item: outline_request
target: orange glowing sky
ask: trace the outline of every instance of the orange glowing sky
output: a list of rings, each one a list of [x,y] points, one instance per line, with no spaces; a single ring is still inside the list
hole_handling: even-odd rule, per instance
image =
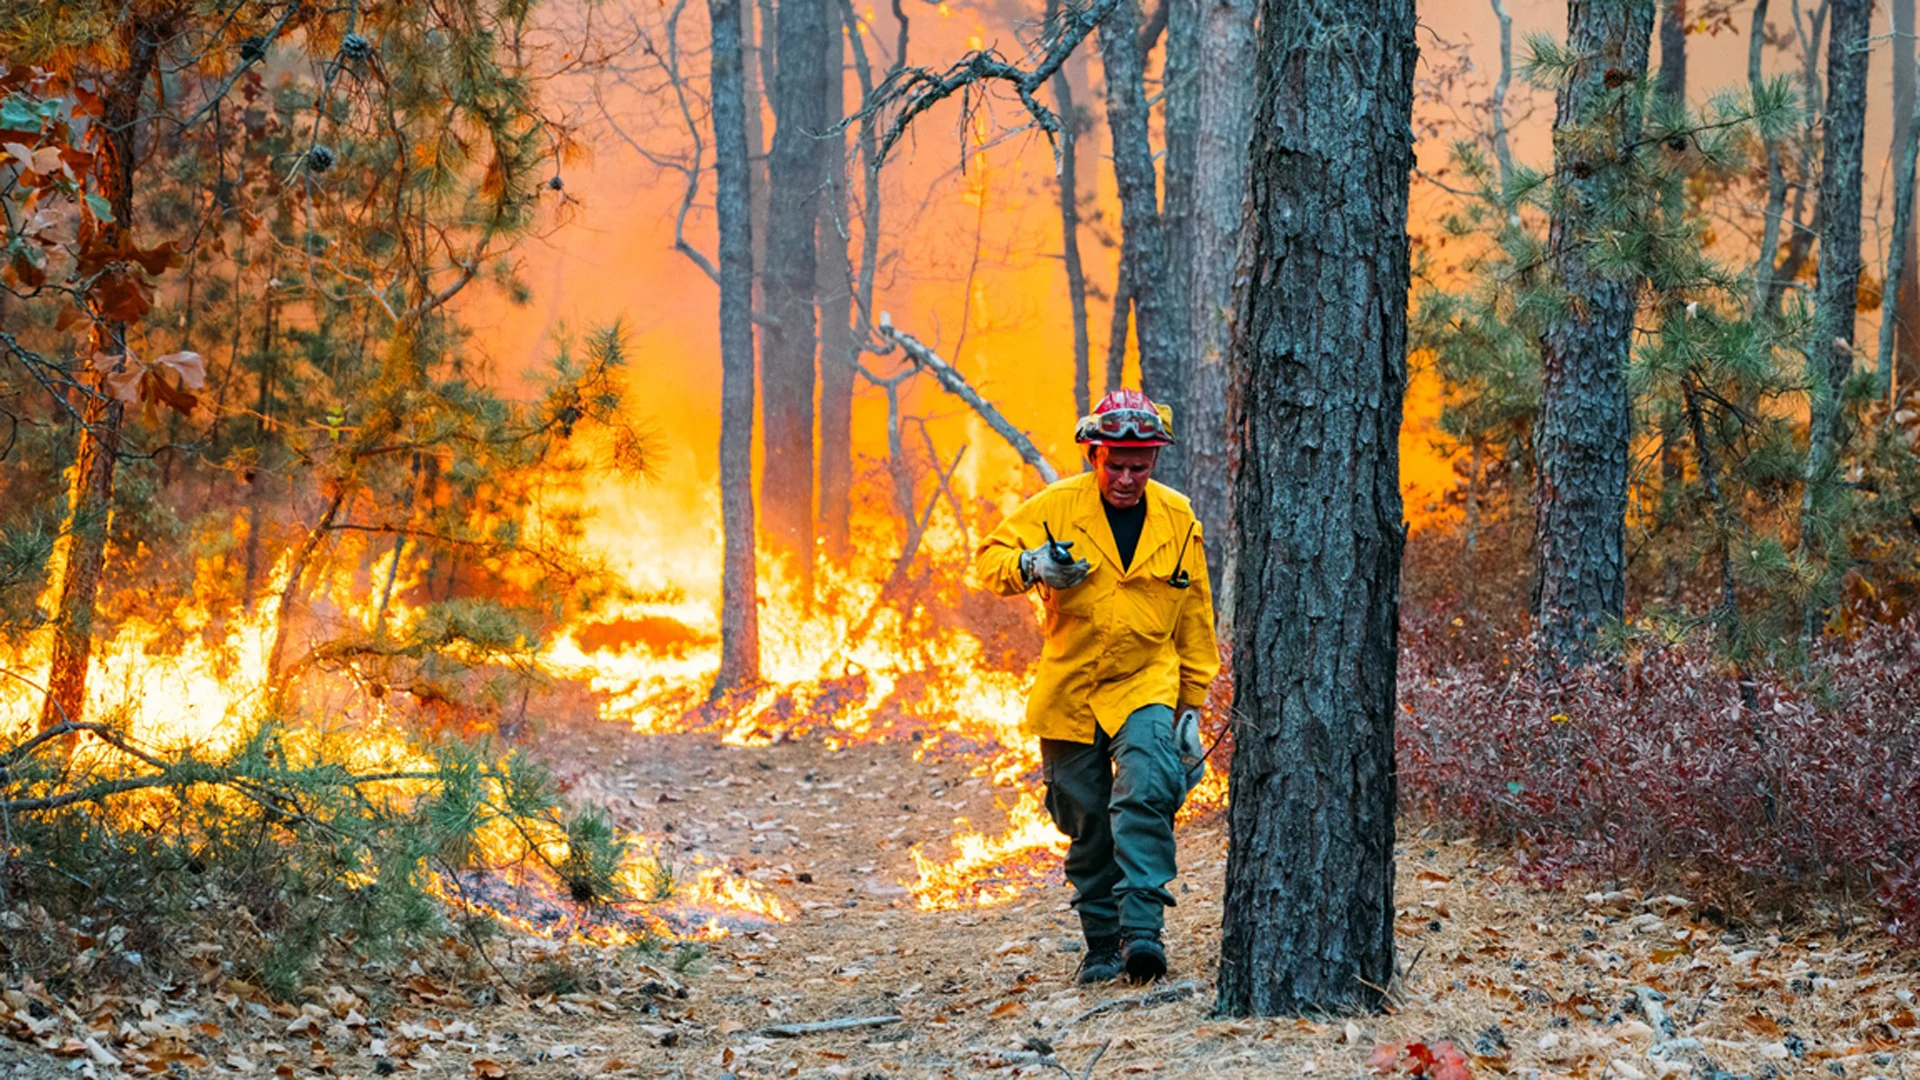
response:
[[[1019,133],[974,153],[951,104],[923,117],[888,166],[878,308],[944,353],[1060,466],[1073,462],[1072,329],[1060,244],[1051,148],[1036,132]],[[716,288],[671,245],[682,184],[601,132],[590,165],[568,172],[568,190],[581,204],[573,220],[523,251],[521,266],[533,300],[519,309],[484,294],[469,298],[462,312],[501,371],[523,370],[547,350],[558,327],[582,329],[619,317],[632,329],[634,406],[660,437],[659,479],[603,501],[603,532],[632,538],[662,520],[713,520],[719,388]],[[980,39],[1017,58],[1021,51],[1011,28],[1037,20],[1039,3],[934,4],[910,0],[913,61],[942,67]],[[958,403],[922,379],[904,403],[908,412],[926,415],[945,454],[964,441],[971,445],[959,482],[965,495],[991,495],[1035,486],[1030,473]],[[1448,457],[1434,445],[1434,390],[1417,376],[1408,398],[1402,469],[1409,516],[1418,519],[1453,479]],[[1081,239],[1091,284],[1110,294],[1116,254],[1117,204],[1100,126],[1082,145],[1081,178],[1092,197]],[[1876,41],[1869,106],[1866,253],[1870,270],[1881,264],[1886,206],[1890,55],[1885,39]],[[1470,93],[1484,95],[1497,68],[1497,23],[1484,1],[1423,2],[1421,42],[1467,42],[1476,68]],[[1690,96],[1696,101],[1744,77],[1746,7],[1735,14],[1740,31],[1690,38]],[[1552,102],[1515,79],[1512,101],[1515,155],[1535,163],[1546,160]],[[614,110],[658,152],[681,151],[667,102],[629,94],[612,96]],[[864,386],[856,396],[856,452],[883,453],[884,399]],[[1510,0],[1517,52],[1527,32],[1563,30],[1564,3]],[[1090,44],[1069,66],[1081,104],[1095,100],[1099,59]],[[710,173],[688,227],[693,243],[713,251]],[[1096,298],[1090,313],[1097,395],[1107,333],[1107,303]],[[1415,180],[1412,229],[1432,220],[1446,196]],[[999,100],[990,114],[990,139],[1023,121],[1018,105]],[[1449,135],[1419,144],[1422,168],[1444,166]],[[704,40],[704,4],[689,4],[683,34],[698,47]],[[868,42],[893,40],[892,18],[883,11]],[[705,561],[715,530],[701,529],[689,555]],[[628,0],[641,19],[660,19],[664,6]],[[1796,61],[1770,50],[1769,71],[1786,71]],[[979,225],[979,270],[966,288]],[[704,57],[687,62],[703,83]],[[848,100],[858,92],[849,68]]]

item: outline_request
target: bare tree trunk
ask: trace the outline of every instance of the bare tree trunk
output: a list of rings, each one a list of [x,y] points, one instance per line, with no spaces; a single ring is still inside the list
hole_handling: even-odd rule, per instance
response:
[[[1689,378],[1682,382],[1683,406],[1694,444],[1700,480],[1709,511],[1709,520],[1714,531],[1714,547],[1718,568],[1721,599],[1719,610],[1723,645],[1730,650],[1735,649],[1739,633],[1739,617],[1738,598],[1731,557],[1733,522],[1720,492],[1717,462],[1707,435],[1704,420],[1693,381]]]
[[[350,478],[344,476],[331,481],[332,490],[320,516],[294,554],[288,569],[288,576],[276,601],[274,634],[266,664],[266,674],[269,684],[278,683],[295,602],[301,596],[306,570],[319,547],[328,535],[354,484]],[[457,560],[454,569],[448,574],[447,599],[452,597],[453,576],[457,571]]]
[[[1590,249],[1603,225],[1603,206],[1634,198],[1628,159],[1643,127],[1633,85],[1645,76],[1654,14],[1653,0],[1572,0],[1568,6],[1568,48],[1576,63],[1559,92],[1553,134],[1558,185],[1550,226],[1550,264],[1555,282],[1568,296],[1564,311],[1544,331],[1542,405],[1537,427],[1536,524],[1537,584],[1536,627],[1550,656],[1564,662],[1584,659],[1589,638],[1603,622],[1621,617],[1625,605],[1624,546],[1631,421],[1626,372],[1641,279],[1609,274],[1595,266]]]
[[[1099,27],[1099,43],[1106,77],[1108,114],[1114,169],[1121,208],[1123,276],[1130,292],[1142,372],[1142,389],[1155,398],[1168,398],[1178,391],[1179,343],[1178,322],[1184,320],[1184,311],[1169,305],[1170,278],[1158,201],[1158,182],[1149,135],[1149,119],[1144,87],[1144,58],[1139,47],[1139,15],[1134,0],[1122,0]]]
[[[854,360],[863,340],[872,333],[872,308],[882,227],[881,162],[878,151],[879,139],[872,117],[860,122],[858,142],[863,173],[861,258],[853,298],[855,316],[859,319],[860,332],[847,359]],[[842,0],[841,13],[863,101],[871,97],[875,86],[874,75],[857,28],[856,18],[850,0]],[[899,0],[893,0],[893,13],[898,24],[893,60],[883,78],[891,78],[906,66],[910,39],[910,21]]]
[[[104,569],[125,405],[107,391],[103,380],[98,393],[86,401],[70,481],[67,518],[52,562],[58,571],[53,587],[57,600],[51,621],[52,642],[46,694],[38,724],[42,730],[83,717],[97,596]],[[91,220],[82,228],[99,229],[98,239],[109,249],[123,242],[132,228],[136,130],[141,118],[141,102],[160,47],[172,30],[160,20],[136,15],[128,18],[122,44],[127,64],[102,97],[100,160],[94,168],[113,220]],[[127,346],[127,323],[115,320],[94,323],[91,345],[95,353],[125,357]]]
[[[747,134],[742,0],[708,0],[712,30],[711,73],[712,119],[714,130],[722,366],[721,434],[719,452],[723,547],[721,623],[722,655],[714,686],[715,694],[759,681],[756,550],[752,474],[755,381],[752,306],[751,170]]]
[[[819,519],[824,529],[827,554],[838,562],[850,555],[852,459],[851,430],[854,383],[853,285],[848,246],[850,242],[848,176],[845,138],[841,136],[824,140],[828,186],[823,198],[815,237],[820,255],[816,289],[819,300],[820,336],[820,408]],[[833,51],[826,97],[829,124],[838,124],[844,115],[844,35],[836,32],[831,37],[841,48]],[[836,8],[833,20],[836,31],[841,22]]]
[[[1687,51],[1686,44],[1687,0],[1662,0],[1658,29],[1660,61],[1655,82],[1655,92],[1662,98],[1677,102],[1684,100],[1687,84]]]
[[[273,385],[277,354],[277,328],[279,303],[270,284],[263,300],[263,321],[260,343],[260,370],[257,390],[255,423],[256,457],[248,476],[247,516],[248,532],[244,550],[244,566],[242,588],[242,604],[251,611],[262,571],[262,541],[266,515],[267,484],[271,475],[266,458],[274,408]],[[269,281],[274,280],[274,270],[269,268]]]
[[[1755,303],[1769,312],[1774,288],[1774,268],[1779,255],[1779,235],[1785,207],[1786,187],[1783,165],[1777,139],[1762,133],[1767,182],[1767,201],[1763,216],[1763,232],[1753,272]],[[1767,38],[1767,16],[1770,0],[1756,0],[1752,20],[1748,45],[1748,73],[1750,93],[1757,100],[1764,86],[1762,58]]]
[[[1819,58],[1821,42],[1827,29],[1832,0],[1822,0],[1802,25],[1795,5],[1795,33],[1802,40],[1803,56],[1801,76],[1806,105],[1804,130],[1799,145],[1793,206],[1786,219],[1793,226],[1786,242],[1786,250],[1772,271],[1765,310],[1770,313],[1778,312],[1787,290],[1796,281],[1811,256],[1813,244],[1822,229],[1818,204],[1810,221],[1805,214],[1805,198],[1813,170],[1824,110],[1823,96],[1819,76]],[[1780,201],[1783,208],[1787,184],[1783,172]]]
[[[1920,276],[1914,272],[1920,265],[1920,240],[1914,226],[1913,161],[1920,138],[1920,109],[1916,109],[1915,0],[1889,0],[1892,35],[1893,135],[1890,155],[1901,181],[1896,184],[1894,232],[1890,242],[1890,263],[1897,263],[1898,273],[1890,266],[1885,289],[1893,303],[1883,306],[1883,325],[1894,326],[1893,348],[1890,353],[1884,329],[1879,361],[1881,397],[1891,400],[1897,390],[1912,386],[1920,374]]]
[[[1482,475],[1481,443],[1477,440],[1470,445],[1469,471],[1464,499],[1462,565],[1464,608],[1468,615],[1477,614],[1477,574],[1480,525],[1480,491]]]
[[[1200,0],[1201,38],[1196,79],[1194,198],[1187,258],[1189,350],[1186,418],[1176,416],[1176,432],[1186,447],[1187,493],[1203,526],[1209,567],[1229,566],[1227,549],[1232,540],[1226,408],[1232,335],[1233,274],[1243,206],[1254,108],[1254,19],[1257,0]],[[1215,604],[1222,613],[1233,611],[1230,579],[1214,588]]]
[[[1491,98],[1491,137],[1501,188],[1504,192],[1511,178],[1513,163],[1509,142],[1506,104],[1513,73],[1512,20],[1501,0],[1489,0],[1499,26],[1499,46],[1500,68]],[[1767,0],[1758,0],[1763,5]]]
[[[1658,29],[1660,57],[1655,83],[1655,99],[1664,107],[1677,110],[1685,106],[1687,80],[1686,0],[1662,0]],[[1684,445],[1688,429],[1682,409],[1663,409],[1660,418],[1660,512],[1657,523],[1663,534],[1673,523],[1673,517],[1680,509],[1685,483]],[[1685,185],[1672,184],[1663,193],[1662,208],[1663,230],[1673,236],[1685,228]],[[1678,599],[1681,585],[1681,560],[1670,548],[1661,558],[1662,579],[1661,596],[1669,605]]]
[[[1406,231],[1416,19],[1412,0],[1264,0],[1261,10],[1245,239],[1242,249],[1232,405],[1235,525],[1246,540],[1237,554],[1234,627],[1236,746],[1231,773],[1230,832],[1216,1009],[1230,1015],[1378,1010],[1395,975],[1393,937],[1394,759],[1399,573],[1404,540],[1397,446],[1404,394],[1409,245]]]
[[[758,9],[760,20],[756,38],[753,7],[746,6],[752,0],[742,0],[743,43],[749,60],[745,67],[746,96],[744,113],[749,157],[749,196],[754,298],[754,311],[764,311],[766,302],[762,275],[765,269],[770,187],[763,110],[773,87],[776,62],[773,39],[776,19],[771,0],[759,0]],[[764,350],[766,342],[763,337],[757,346]]]
[[[1120,388],[1123,379],[1130,323],[1133,312],[1133,294],[1129,264],[1123,253],[1117,268],[1115,291],[1110,317],[1105,374],[1105,389],[1108,393]]]
[[[1156,476],[1185,493],[1192,487],[1186,431],[1190,430],[1191,386],[1194,346],[1191,312],[1191,268],[1193,255],[1193,227],[1199,195],[1196,186],[1200,84],[1202,0],[1162,0],[1168,19],[1163,67],[1164,197],[1160,226],[1166,268],[1162,298],[1172,322],[1171,349],[1151,372],[1143,365],[1143,378],[1155,400],[1172,408],[1178,440],[1160,453]]]
[[[1819,198],[1820,241],[1813,338],[1808,364],[1811,393],[1809,442],[1801,538],[1802,549],[1817,559],[1845,555],[1834,548],[1834,528],[1827,515],[1834,502],[1841,443],[1845,441],[1842,389],[1852,372],[1855,319],[1861,263],[1861,209],[1865,104],[1872,0],[1833,0],[1830,13],[1828,74]],[[1809,608],[1806,628],[1810,636],[1820,628],[1838,576],[1837,567],[1828,567],[1824,586]]]
[[[1074,387],[1076,418],[1091,412],[1090,337],[1088,319],[1086,283],[1079,243],[1079,199],[1077,142],[1084,121],[1076,107],[1070,78],[1063,64],[1050,81],[1061,123],[1057,182],[1060,208],[1064,267],[1066,272],[1074,335],[1075,382]],[[1059,12],[1059,0],[1047,0],[1046,23],[1050,29]]]
[[[760,505],[768,531],[778,550],[791,559],[801,597],[808,603],[812,598],[814,546],[816,336],[814,289],[816,278],[815,232],[821,192],[826,182],[826,106],[833,35],[827,0],[785,0],[777,20],[778,66],[773,100],[777,123],[769,164],[771,185],[765,285],[771,323],[765,329],[762,373],[764,446]]]

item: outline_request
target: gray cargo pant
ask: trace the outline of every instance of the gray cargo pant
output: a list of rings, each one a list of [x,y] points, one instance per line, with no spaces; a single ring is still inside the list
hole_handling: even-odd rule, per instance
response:
[[[1047,808],[1055,824],[1071,841],[1065,860],[1065,875],[1076,890],[1073,902],[1088,937],[1119,933],[1120,929],[1161,929],[1165,908],[1176,903],[1166,886],[1176,875],[1174,817],[1185,799],[1186,788],[1173,728],[1173,709],[1153,704],[1134,711],[1113,737],[1097,727],[1093,744],[1041,739]]]

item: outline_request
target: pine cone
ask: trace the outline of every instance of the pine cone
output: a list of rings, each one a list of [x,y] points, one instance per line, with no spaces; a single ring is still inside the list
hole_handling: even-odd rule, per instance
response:
[[[373,53],[372,43],[362,35],[355,33],[348,33],[342,39],[340,47],[340,55],[348,60],[361,61],[369,59]]]
[[[327,172],[336,163],[336,155],[330,148],[324,145],[316,144],[306,153],[306,163],[309,170],[317,174]]]

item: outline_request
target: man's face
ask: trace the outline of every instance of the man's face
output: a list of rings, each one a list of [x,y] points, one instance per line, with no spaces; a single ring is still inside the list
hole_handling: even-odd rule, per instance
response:
[[[1104,501],[1116,509],[1129,509],[1141,501],[1157,460],[1158,447],[1120,447],[1094,446],[1092,456],[1097,486]]]

